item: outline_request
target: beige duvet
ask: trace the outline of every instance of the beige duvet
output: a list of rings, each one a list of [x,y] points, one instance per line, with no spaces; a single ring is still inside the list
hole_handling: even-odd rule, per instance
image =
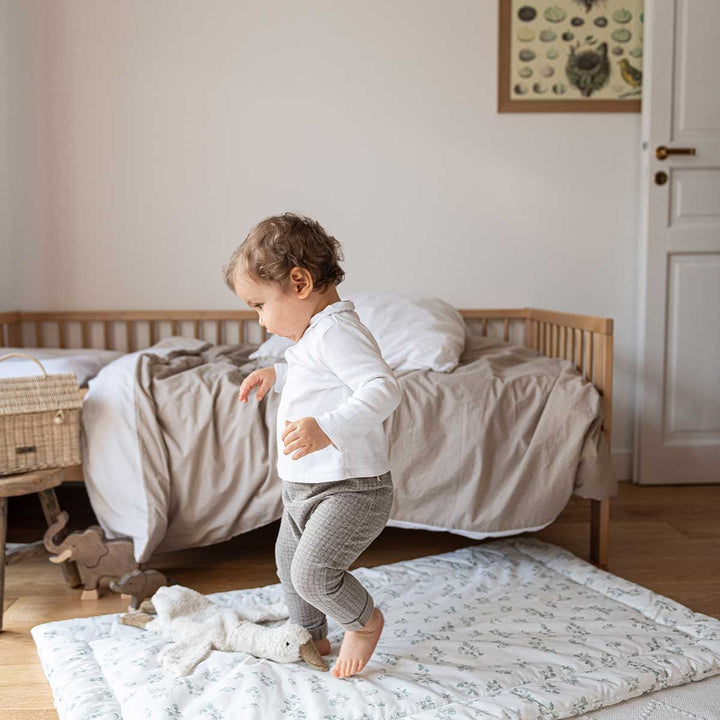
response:
[[[569,361],[545,358],[526,348],[479,337],[470,337],[458,368],[454,372],[412,371],[397,375],[404,393],[400,406],[386,423],[392,446],[391,459],[395,495],[390,524],[435,528],[477,537],[534,529],[554,521],[573,492],[587,498],[604,499],[618,492],[603,431],[603,402],[594,387],[582,379]],[[276,448],[274,429],[279,396],[271,391],[261,403],[240,404],[235,399],[244,374],[258,366],[247,358],[256,345],[218,346],[198,345],[159,356],[148,351],[138,354],[134,387],[137,435],[145,495],[147,537],[135,549],[139,560],[146,560],[154,550],[167,550],[215,543],[276,520],[282,513],[280,483],[275,470]],[[124,528],[109,528],[121,535]]]

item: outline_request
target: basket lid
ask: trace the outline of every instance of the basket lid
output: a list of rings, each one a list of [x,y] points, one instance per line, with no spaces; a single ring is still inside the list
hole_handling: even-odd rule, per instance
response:
[[[62,409],[79,409],[82,405],[82,393],[79,388],[76,376],[72,373],[50,375],[46,377],[36,376],[0,379],[0,415],[6,415]]]

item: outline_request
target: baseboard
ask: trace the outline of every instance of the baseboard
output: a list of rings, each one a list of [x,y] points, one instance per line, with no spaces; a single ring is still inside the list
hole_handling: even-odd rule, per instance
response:
[[[625,450],[612,450],[611,455],[615,471],[616,478],[620,481],[632,481],[633,469],[633,449],[627,449]]]

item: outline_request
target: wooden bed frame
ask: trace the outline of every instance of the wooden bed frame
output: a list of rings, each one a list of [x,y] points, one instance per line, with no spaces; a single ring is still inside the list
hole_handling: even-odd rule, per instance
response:
[[[148,347],[165,336],[183,334],[218,344],[265,340],[266,330],[258,326],[256,311],[213,311],[126,311],[20,312],[0,313],[0,347],[43,347],[111,349],[131,352]],[[613,319],[527,308],[516,309],[464,309],[459,311],[465,319],[471,333],[494,337],[533,348],[548,357],[561,357],[572,361],[585,379],[594,384],[605,400],[605,418],[603,427],[609,447],[611,431],[613,351]],[[607,567],[609,535],[609,500],[591,500],[590,537],[590,558],[599,567]],[[66,469],[66,478],[70,481],[82,481],[81,466]]]

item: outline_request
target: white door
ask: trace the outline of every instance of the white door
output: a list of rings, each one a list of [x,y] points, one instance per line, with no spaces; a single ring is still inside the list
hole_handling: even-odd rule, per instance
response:
[[[641,484],[720,483],[720,2],[716,0],[646,0],[642,133],[643,145],[639,268],[638,379],[635,434],[634,481]],[[695,154],[679,154],[693,149]]]

